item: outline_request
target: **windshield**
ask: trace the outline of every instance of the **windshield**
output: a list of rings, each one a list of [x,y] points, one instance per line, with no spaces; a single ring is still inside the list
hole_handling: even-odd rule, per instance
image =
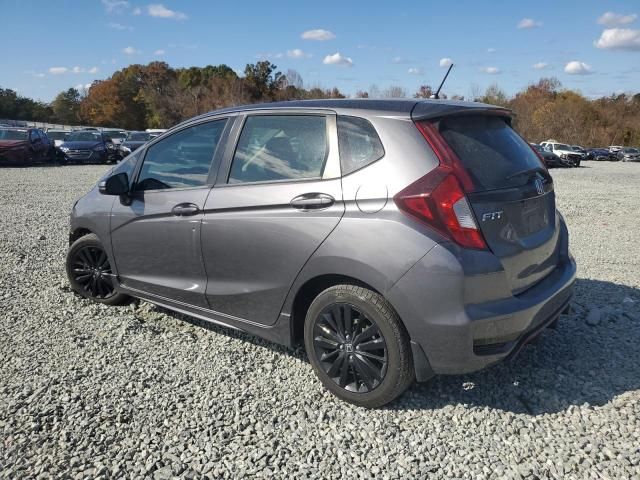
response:
[[[127,132],[123,131],[104,131],[104,133],[108,135],[110,138],[115,139],[125,139],[127,136]]]
[[[53,140],[64,140],[66,135],[70,132],[60,131],[48,131],[47,134],[48,137]]]
[[[638,149],[634,148],[626,148],[625,150],[624,148],[624,153],[638,154],[640,151]]]
[[[572,148],[565,144],[555,144],[554,147],[554,149],[559,150],[566,150],[570,151],[573,150]]]
[[[28,140],[28,134],[27,130],[20,130],[0,129],[0,140]]]
[[[65,140],[71,142],[76,141],[92,141],[96,142],[101,140],[101,135],[98,133],[90,131],[81,131],[77,132],[72,132]]]
[[[150,138],[150,134],[146,132],[131,132],[133,133],[129,133],[129,135],[125,138],[129,141],[148,141]]]

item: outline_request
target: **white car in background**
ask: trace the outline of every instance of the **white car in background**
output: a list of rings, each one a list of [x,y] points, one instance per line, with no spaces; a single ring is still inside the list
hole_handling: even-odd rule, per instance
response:
[[[145,131],[150,134],[151,139],[158,137],[158,136],[167,131],[167,129],[146,129]]]
[[[47,129],[46,133],[49,139],[53,141],[56,148],[60,147],[64,141],[66,136],[71,132],[67,130],[59,129]]]
[[[579,167],[581,162],[584,158],[583,154],[575,151],[571,146],[566,144],[548,141],[546,142],[542,142],[541,145],[546,151],[551,152],[563,159],[567,160],[572,166]]]

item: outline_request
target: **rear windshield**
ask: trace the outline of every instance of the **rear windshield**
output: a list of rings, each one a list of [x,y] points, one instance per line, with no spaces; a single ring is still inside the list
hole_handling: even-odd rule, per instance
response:
[[[525,184],[528,180],[527,175],[516,175],[520,172],[543,168],[539,159],[532,149],[502,118],[494,116],[465,116],[446,118],[440,121],[440,132],[447,142],[457,155],[473,180],[477,190],[488,190],[512,187]]]

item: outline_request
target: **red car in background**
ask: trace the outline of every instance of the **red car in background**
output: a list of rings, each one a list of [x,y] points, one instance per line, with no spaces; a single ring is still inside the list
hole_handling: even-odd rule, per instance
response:
[[[0,127],[0,163],[21,164],[31,162],[40,162],[53,161],[55,158],[55,149],[54,144],[42,130],[35,128]]]

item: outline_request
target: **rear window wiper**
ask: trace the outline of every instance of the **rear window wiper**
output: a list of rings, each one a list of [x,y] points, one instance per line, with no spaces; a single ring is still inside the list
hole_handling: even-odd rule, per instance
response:
[[[506,177],[506,180],[509,180],[519,176],[530,175],[537,172],[543,172],[543,169],[540,167],[534,167],[536,168],[527,169],[518,171]]]

